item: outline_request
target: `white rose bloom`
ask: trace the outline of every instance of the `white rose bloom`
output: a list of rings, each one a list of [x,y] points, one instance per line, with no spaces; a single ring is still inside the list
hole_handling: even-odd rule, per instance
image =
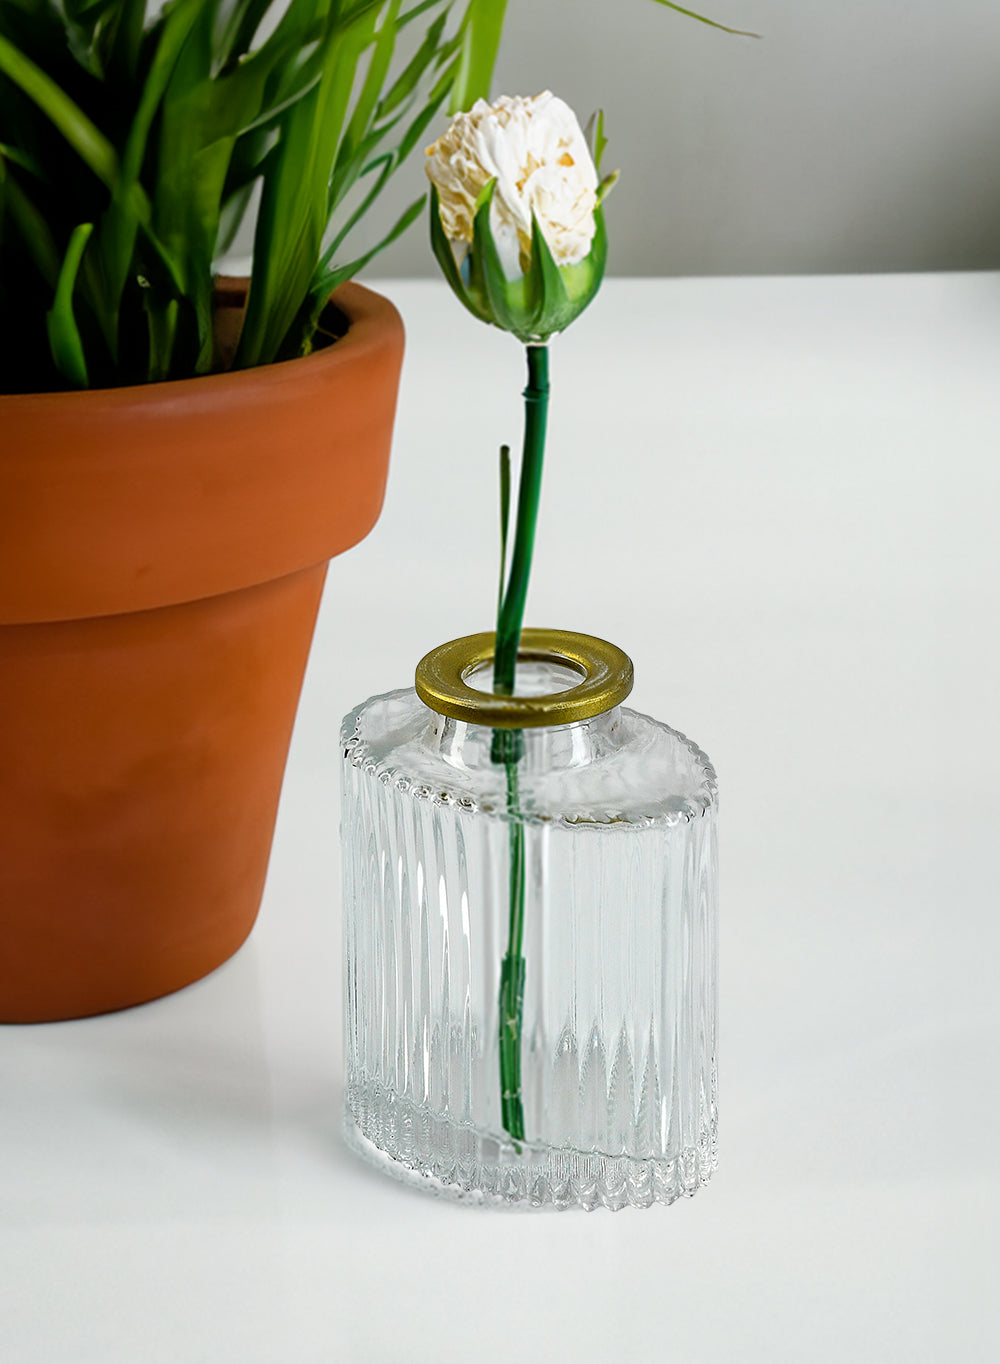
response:
[[[427,150],[426,170],[438,191],[443,231],[453,243],[472,244],[475,201],[489,179],[496,179],[490,226],[506,273],[511,279],[529,268],[533,211],[557,266],[576,264],[588,254],[595,232],[598,179],[594,163],[575,114],[565,102],[546,91],[534,98],[501,96],[492,106],[480,98],[470,112],[458,114],[445,134]]]

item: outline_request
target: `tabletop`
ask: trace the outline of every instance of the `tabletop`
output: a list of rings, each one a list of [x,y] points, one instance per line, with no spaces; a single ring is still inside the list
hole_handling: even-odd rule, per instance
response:
[[[213,976],[162,1001],[105,1018],[0,1030],[0,1355],[6,1364],[429,1364],[670,1359],[678,1364],[977,1364],[1000,1354],[1000,1152],[997,837],[1000,809],[998,481],[1000,469],[1000,274],[609,281],[586,315],[552,345],[550,439],[528,623],[588,631],[622,645],[635,661],[634,705],[691,735],[718,767],[722,800],[720,1171],[695,1198],[644,1212],[513,1214],[455,1206],[399,1186],[359,1162],[343,1147],[337,767],[339,717],[366,696],[408,684],[420,655],[442,640],[490,627],[497,573],[497,445],[519,442],[523,358],[515,341],[472,320],[437,281],[383,281],[406,319],[408,341],[388,494],[381,521],[365,542],[332,563],[291,752],[265,899],[250,942]]]

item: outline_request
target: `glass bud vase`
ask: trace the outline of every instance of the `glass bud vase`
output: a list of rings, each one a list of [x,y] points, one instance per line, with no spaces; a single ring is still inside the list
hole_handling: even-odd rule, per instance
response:
[[[349,1145],[390,1174],[431,1191],[471,1202],[557,1208],[647,1206],[695,1193],[715,1169],[717,1119],[716,778],[707,756],[681,734],[620,704],[631,688],[632,665],[622,652],[593,637],[556,631],[523,631],[514,697],[490,693],[493,634],[453,641],[428,655],[417,670],[417,686],[370,699],[345,718],[342,734],[345,966],[346,1132]]]

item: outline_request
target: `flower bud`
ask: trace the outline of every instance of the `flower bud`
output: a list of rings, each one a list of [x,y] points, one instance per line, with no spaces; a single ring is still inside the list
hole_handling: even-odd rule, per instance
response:
[[[501,97],[492,107],[480,100],[469,114],[459,114],[443,137],[427,150],[427,173],[431,180],[431,238],[433,250],[452,289],[472,314],[513,334],[526,343],[540,344],[569,325],[596,294],[606,265],[607,241],[600,201],[614,177],[599,184],[595,163],[573,112],[547,91],[533,99]],[[595,141],[599,149],[604,142],[598,125]]]

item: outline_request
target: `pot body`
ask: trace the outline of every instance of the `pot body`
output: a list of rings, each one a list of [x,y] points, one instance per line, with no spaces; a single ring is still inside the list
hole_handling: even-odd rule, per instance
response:
[[[40,1021],[104,1012],[159,997],[212,971],[245,941],[259,909],[290,736],[328,560],[363,537],[376,521],[383,498],[402,349],[402,325],[390,303],[355,284],[335,296],[351,327],[337,344],[305,359],[243,372],[133,389],[0,397],[0,714],[0,1022]]]

